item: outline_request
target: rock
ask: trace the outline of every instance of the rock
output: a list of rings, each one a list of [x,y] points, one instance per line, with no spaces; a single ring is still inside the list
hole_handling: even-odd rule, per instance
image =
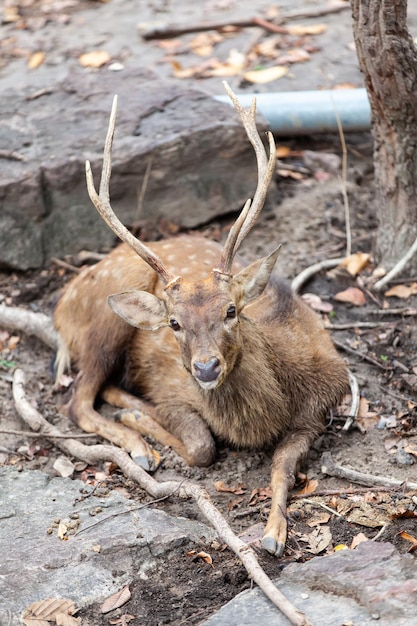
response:
[[[160,79],[145,69],[132,69],[121,72],[95,72],[77,69],[64,81],[37,93],[28,87],[4,93],[0,103],[0,143],[2,150],[17,154],[18,159],[1,157],[0,180],[0,265],[21,270],[42,266],[50,257],[74,253],[83,248],[97,249],[113,241],[113,235],[95,211],[87,195],[85,179],[85,159],[90,159],[97,184],[101,166],[102,154],[113,94],[120,95],[113,155],[113,170],[110,187],[113,207],[123,222],[130,225],[139,219],[156,224],[162,218],[183,227],[194,227],[224,213],[241,208],[248,197],[252,196],[256,186],[257,170],[254,155],[234,108],[216,101],[201,91],[184,87],[176,82]],[[151,166],[142,215],[138,215],[138,199],[148,162]]]
[[[114,490],[106,497],[90,493],[93,489],[81,481],[64,478],[52,478],[40,471],[21,471],[7,466],[0,468],[0,545],[2,557],[0,561],[0,625],[14,626],[20,624],[19,617],[32,602],[52,597],[71,598],[79,608],[104,599],[122,588],[125,584],[146,574],[158,558],[165,557],[169,552],[190,541],[199,546],[218,538],[214,530],[200,523],[170,516],[161,511],[139,506]],[[58,533],[66,531],[65,540],[59,538]],[[68,534],[70,525],[74,526],[75,534]]]
[[[369,541],[360,544],[355,550],[342,550],[328,556],[314,558],[303,564],[292,564],[285,568],[280,579],[276,583],[281,592],[298,608],[304,612],[313,626],[336,626],[352,623],[356,626],[364,626],[376,623],[380,626],[414,626],[417,612],[417,564],[413,555],[400,555],[392,544]],[[277,611],[258,589],[241,593],[213,616],[204,622],[204,626],[259,626],[290,626],[289,620]]]

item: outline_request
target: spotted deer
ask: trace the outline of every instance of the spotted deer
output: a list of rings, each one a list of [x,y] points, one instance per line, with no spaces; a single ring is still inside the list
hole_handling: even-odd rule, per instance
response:
[[[67,409],[70,416],[85,431],[97,434],[126,449],[136,460],[152,469],[153,455],[141,435],[146,433],[175,449],[191,465],[208,466],[215,458],[215,438],[238,448],[265,449],[274,446],[271,481],[272,503],[262,542],[267,551],[279,557],[283,552],[287,535],[286,502],[297,468],[317,436],[323,431],[326,416],[348,390],[348,372],[316,314],[282,282],[270,278],[279,250],[248,265],[235,256],[241,243],[252,228],[262,208],[275,166],[275,144],[269,132],[269,157],[255,126],[255,101],[250,110],[244,110],[230,88],[225,85],[257,156],[258,183],[253,202],[248,201],[229,233],[224,246],[193,234],[144,244],[127,230],[112,210],[109,197],[112,146],[115,127],[116,97],[114,102],[106,140],[99,194],[95,190],[90,164],[86,162],[87,188],[94,206],[122,243],[95,266],[85,269],[69,283],[55,310],[55,322],[60,344],[57,356],[58,375],[72,361],[79,371]],[[139,418],[127,422],[132,428],[101,416],[94,407],[99,394],[113,406],[138,409]]]

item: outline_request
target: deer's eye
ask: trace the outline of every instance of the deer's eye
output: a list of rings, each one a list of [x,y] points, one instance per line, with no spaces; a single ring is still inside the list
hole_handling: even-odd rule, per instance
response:
[[[179,331],[181,327],[177,320],[175,319],[170,319],[169,323],[171,327],[174,331]]]
[[[236,307],[233,305],[232,305],[227,309],[226,316],[227,318],[231,319],[236,317]]]

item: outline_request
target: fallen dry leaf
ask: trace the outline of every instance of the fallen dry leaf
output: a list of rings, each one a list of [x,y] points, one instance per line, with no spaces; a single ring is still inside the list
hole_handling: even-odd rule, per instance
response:
[[[109,624],[115,625],[126,626],[128,625],[131,620],[137,619],[135,615],[128,614],[124,614],[119,617],[120,618],[114,618],[116,619],[109,620]]]
[[[225,481],[218,480],[213,483],[216,490],[216,491],[220,492],[233,493],[237,495],[241,495],[245,493],[246,493],[247,489],[244,485],[240,483],[236,486],[232,487],[227,486],[224,482]]]
[[[305,25],[298,25],[288,26],[287,29],[290,35],[296,36],[311,35],[316,35],[324,33],[327,29],[326,24],[322,23],[317,24]]]
[[[364,534],[365,533],[358,533],[357,535],[353,537],[350,547],[350,549],[354,549],[355,548],[361,543],[362,543],[369,540],[368,539]]]
[[[220,42],[224,39],[218,32],[206,33],[208,32],[202,32],[198,34],[190,41],[189,46],[190,50],[195,54],[199,56],[205,57],[210,56],[213,52],[214,45]]]
[[[305,177],[302,173],[293,171],[291,170],[278,168],[276,172],[277,174],[278,175],[284,178],[291,178],[295,180],[301,180]]]
[[[122,606],[131,599],[131,593],[129,587],[125,586],[121,590],[105,600],[101,607],[101,611],[103,614],[109,612]]]
[[[331,513],[324,511],[322,512],[317,514],[308,521],[308,526],[310,527],[314,527],[321,524],[327,524],[331,516]]]
[[[191,557],[200,558],[210,565],[212,565],[212,557],[207,553],[203,551],[198,552],[195,550],[191,550],[186,553],[186,555]]]
[[[81,618],[75,618],[74,616],[63,613],[60,613],[56,615],[55,620],[56,626],[81,626]]]
[[[399,533],[402,538],[412,543],[412,545],[409,550],[410,551],[414,551],[417,547],[417,538],[412,535],[406,531],[402,531]]]
[[[407,286],[402,284],[396,285],[383,294],[387,297],[396,297],[402,299],[406,299],[413,295],[417,294],[417,283],[413,283]]]
[[[271,67],[267,68],[258,70],[252,70],[248,71],[243,74],[243,78],[247,81],[251,83],[258,84],[271,82],[280,79],[288,73],[288,69],[286,66],[278,65]]]
[[[98,51],[93,51],[82,54],[78,59],[81,66],[86,67],[98,68],[101,67],[110,61],[111,58],[109,53],[104,50],[96,50]]]
[[[348,272],[353,276],[357,275],[366,268],[369,263],[371,259],[371,255],[367,253],[358,252],[349,256],[342,261],[338,267],[345,267]]]
[[[272,498],[272,491],[270,487],[267,487],[255,489],[251,492],[248,503],[249,506],[253,506],[258,503]]]
[[[313,531],[309,535],[300,535],[300,540],[308,544],[306,550],[314,554],[318,554],[322,552],[331,544],[332,538],[331,532],[328,526],[316,526]]]
[[[310,480],[307,479],[306,483],[303,487],[298,493],[298,495],[307,495],[312,493],[317,490],[318,484],[318,480],[314,479]]]
[[[312,309],[319,312],[328,313],[332,311],[334,307],[330,302],[326,302],[322,301],[318,295],[310,293],[304,293],[301,297]]]
[[[45,58],[45,53],[40,51],[39,51],[30,55],[29,59],[28,60],[27,67],[30,69],[35,69],[37,68],[44,62]]]
[[[354,306],[362,306],[366,304],[366,300],[365,296],[362,291],[358,288],[354,287],[350,287],[345,290],[337,293],[334,296],[334,300],[351,304]]]
[[[307,51],[302,48],[295,48],[287,51],[286,55],[280,55],[277,59],[277,63],[282,64],[291,64],[305,62],[310,60],[310,55]]]
[[[22,618],[25,625],[32,626],[39,626],[45,624],[46,626],[50,626],[50,622],[55,622],[58,615],[72,616],[76,611],[76,606],[72,600],[59,598],[53,599],[49,598],[31,604],[25,611]]]

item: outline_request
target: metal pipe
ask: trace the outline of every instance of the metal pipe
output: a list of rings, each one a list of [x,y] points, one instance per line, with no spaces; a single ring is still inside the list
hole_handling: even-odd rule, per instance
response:
[[[338,132],[337,117],[338,114],[344,132],[350,132],[365,131],[370,129],[371,115],[366,89],[342,89],[338,90],[324,90],[275,93],[243,94],[238,95],[239,100],[243,106],[248,107],[256,96],[257,109],[269,123],[271,130],[281,136],[304,135],[332,132]],[[227,96],[214,96],[218,101],[231,103]]]

